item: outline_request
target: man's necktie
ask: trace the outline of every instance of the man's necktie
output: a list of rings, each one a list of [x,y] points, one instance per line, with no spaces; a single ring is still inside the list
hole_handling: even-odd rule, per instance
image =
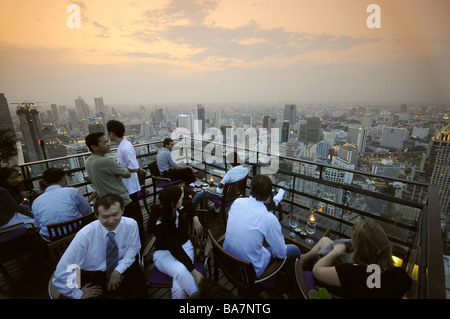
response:
[[[118,263],[118,249],[117,244],[114,238],[115,234],[116,233],[110,232],[107,234],[108,238],[106,248],[106,274],[108,281],[113,271],[116,267]]]

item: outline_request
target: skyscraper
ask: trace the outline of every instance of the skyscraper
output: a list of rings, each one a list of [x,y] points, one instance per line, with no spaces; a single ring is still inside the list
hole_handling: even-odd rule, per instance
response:
[[[292,104],[286,104],[285,107],[284,111],[283,118],[284,121],[288,120],[289,121],[291,126],[292,126],[296,123],[297,113],[296,105]]]
[[[385,147],[397,149],[401,149],[403,146],[403,141],[407,139],[408,137],[408,130],[404,128],[388,127],[384,127],[382,133],[380,142],[380,146]]]
[[[429,142],[426,158],[422,165],[422,170],[431,185],[432,184],[438,186],[440,190],[439,192],[441,213],[443,215],[450,215],[450,124],[447,124],[442,130],[438,132],[436,136]]]
[[[51,104],[52,121],[54,125],[58,127],[60,122],[58,109],[56,104]]]
[[[289,140],[290,136],[290,124],[289,120],[284,120],[282,125],[281,132],[281,139],[280,141],[281,143],[286,142]]]
[[[90,112],[88,104],[85,101],[85,100],[80,97],[78,97],[75,101],[77,115],[80,120],[82,119],[90,116]]]
[[[312,118],[307,118],[306,124],[301,124],[300,127],[299,137],[299,141],[306,143],[316,143],[320,141],[321,125],[322,119],[317,117],[310,117]]]
[[[22,132],[23,140],[25,146],[26,152],[24,152],[24,157],[26,162],[31,162],[43,160],[45,159],[43,150],[41,145],[39,145],[39,140],[43,138],[41,134],[42,130],[41,123],[39,117],[39,113],[36,109],[32,108],[28,105],[24,107],[19,107],[16,112],[19,118],[20,126]],[[33,174],[40,174],[43,168],[33,165],[31,169],[36,170]]]
[[[0,92],[0,129],[12,129],[11,134],[15,137],[14,125],[12,120],[10,111],[7,100],[4,94]]]
[[[197,120],[202,121],[201,132],[198,132],[202,134],[205,130],[205,111],[204,107],[200,104],[197,104]]]
[[[100,115],[105,116],[106,112],[105,111],[105,107],[104,105],[103,98],[101,97],[97,98],[94,98],[95,105],[95,109],[97,114],[102,114]]]

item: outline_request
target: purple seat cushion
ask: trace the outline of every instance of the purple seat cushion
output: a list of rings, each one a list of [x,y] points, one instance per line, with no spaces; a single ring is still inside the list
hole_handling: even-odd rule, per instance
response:
[[[312,271],[305,271],[304,274],[305,283],[307,291],[308,293],[311,289],[315,289],[315,284],[313,275]]]
[[[171,286],[172,284],[172,279],[169,275],[165,274],[160,271],[155,267],[151,272],[147,279],[147,282],[153,284],[162,285],[166,285]],[[204,274],[204,263],[200,262],[195,262],[194,265],[196,270],[200,272],[202,274]]]
[[[171,182],[167,181],[158,181],[156,182],[156,186],[159,187],[163,188],[171,185],[176,184],[183,182],[183,180],[179,179],[181,180],[176,180]]]
[[[25,227],[19,227],[21,228],[14,229],[10,231],[0,234],[0,243],[8,242],[9,241],[24,235],[27,233],[27,228]]]

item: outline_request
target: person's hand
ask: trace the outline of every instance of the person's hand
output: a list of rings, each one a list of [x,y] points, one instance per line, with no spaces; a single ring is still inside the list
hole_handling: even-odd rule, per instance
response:
[[[195,281],[197,285],[198,286],[203,278],[203,275],[195,269],[192,271],[191,272],[192,276],[193,276]]]
[[[333,246],[332,252],[338,256],[344,255],[346,252],[346,245],[343,243],[338,243]]]
[[[82,287],[81,289],[83,293],[81,297],[81,299],[85,299],[94,298],[100,296],[102,293],[103,292],[101,287],[99,286],[95,286],[90,283],[89,283]]]
[[[201,223],[198,218],[198,216],[194,216],[193,219],[193,230],[195,235],[200,236],[203,234],[203,228]]]
[[[109,291],[113,291],[117,289],[120,285],[122,281],[122,273],[121,275],[118,271],[114,270],[111,275],[109,281],[108,281],[106,286]]]

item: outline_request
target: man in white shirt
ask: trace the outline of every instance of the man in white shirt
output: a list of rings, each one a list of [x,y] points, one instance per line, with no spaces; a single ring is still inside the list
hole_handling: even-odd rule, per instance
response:
[[[118,195],[107,195],[96,200],[94,208],[97,220],[83,227],[76,235],[58,263],[53,279],[53,283],[56,288],[63,296],[73,299],[106,298],[118,295],[124,298],[147,298],[145,279],[134,261],[141,247],[138,226],[133,218],[123,217],[124,203],[122,197]],[[110,242],[114,243],[114,254],[115,258],[108,258]],[[111,259],[115,261],[112,267],[108,266]],[[79,273],[75,272],[77,268],[81,269]],[[110,268],[111,272],[106,271]]]
[[[272,189],[272,183],[269,177],[264,175],[259,174],[252,178],[250,198],[239,198],[235,200],[230,209],[226,228],[225,239],[223,246],[226,251],[239,258],[251,262],[255,269],[257,276],[260,276],[266,269],[272,258],[282,259],[288,256],[288,262],[293,261],[297,258],[299,258],[301,253],[298,247],[290,244],[286,245],[282,232],[281,225],[275,215],[267,210],[264,202],[270,196]],[[269,247],[262,246],[265,239]]]

